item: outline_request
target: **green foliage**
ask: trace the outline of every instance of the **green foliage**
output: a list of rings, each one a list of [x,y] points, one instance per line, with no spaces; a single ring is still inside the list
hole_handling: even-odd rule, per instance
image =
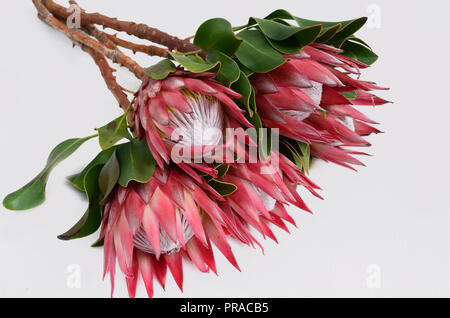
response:
[[[224,197],[232,194],[237,190],[237,186],[232,183],[226,182],[216,179],[213,178],[208,181],[208,184],[222,196]]]
[[[244,106],[250,116],[253,117],[253,115],[256,111],[255,93],[253,88],[249,81],[247,76],[242,72],[240,72],[239,79],[231,85],[231,89],[243,96],[237,100],[238,103]]]
[[[220,68],[216,75],[215,79],[228,87],[239,79],[240,74],[240,70],[238,64],[231,58],[225,54],[219,51],[209,51],[206,58],[206,61],[211,64],[220,63]]]
[[[103,165],[107,163],[111,156],[120,145],[119,145],[100,152],[80,173],[71,176],[67,178],[76,188],[82,191],[85,191],[84,184],[84,178],[91,168],[97,165]]]
[[[309,144],[308,144],[297,141],[284,137],[280,139],[280,152],[288,158],[297,165],[299,169],[303,172],[308,173],[312,163],[312,157]]]
[[[207,62],[197,55],[184,55],[173,53],[168,53],[172,58],[186,69],[194,73],[201,73],[209,71],[213,72],[217,72],[221,66],[219,61],[212,63]]]
[[[164,59],[152,66],[143,69],[144,74],[153,79],[157,80],[161,80],[165,78],[171,73],[175,72],[176,71],[176,67],[171,60],[167,59]]]
[[[75,187],[85,192],[89,202],[88,209],[80,220],[69,231],[57,237],[63,240],[67,240],[84,237],[89,235],[96,231],[101,223],[105,201],[118,184],[125,187],[132,181],[144,183],[149,181],[154,172],[156,163],[149,150],[145,139],[141,140],[134,139],[129,142],[115,146],[101,152],[79,173],[69,178],[69,179]],[[102,241],[100,240],[93,244],[93,246],[101,246]]]
[[[11,210],[25,210],[33,208],[43,203],[45,199],[45,190],[49,175],[55,166],[75,152],[83,143],[98,135],[94,135],[83,138],[76,138],[67,140],[59,144],[53,149],[48,158],[47,163],[43,170],[31,181],[26,185],[17,191],[8,195],[3,201],[4,207]]]
[[[114,151],[110,158],[102,168],[99,174],[98,180],[99,186],[100,191],[103,197],[103,199],[107,198],[114,188],[119,178],[120,174],[120,168],[115,151]]]
[[[196,33],[194,40],[194,44],[202,49],[206,51],[215,50],[223,53],[229,56],[234,54],[241,43],[241,39],[238,38],[233,32],[231,24],[226,20],[222,18],[214,18],[207,21],[200,25]]]
[[[353,58],[367,65],[372,65],[378,58],[378,56],[368,47],[360,43],[358,43],[353,40],[350,40],[345,42],[342,46],[342,48],[344,51],[343,55]]]
[[[245,74],[249,77],[253,72],[264,73],[272,70],[286,62],[281,54],[292,54],[297,53],[305,46],[314,42],[327,44],[350,51],[345,53],[367,64],[374,62],[376,56],[363,41],[353,36],[367,21],[366,17],[343,21],[333,22],[314,21],[295,16],[285,10],[280,9],[273,12],[263,19],[254,17],[250,18],[247,24],[243,26],[232,28],[229,22],[221,18],[208,20],[199,27],[193,43],[205,51],[215,50],[235,59],[238,65]],[[227,86],[231,83],[230,78],[222,75],[216,78]],[[233,33],[239,31],[238,35]]]
[[[84,178],[84,188],[88,199],[89,205],[87,210],[80,220],[70,229],[57,237],[62,240],[67,240],[85,237],[95,232],[99,227],[101,223],[102,217],[103,206],[100,205],[101,192],[98,184],[99,176],[102,170],[102,165],[96,165],[88,171]]]
[[[256,72],[261,73],[268,72],[278,67],[286,62],[281,53],[274,49],[267,41],[263,34],[257,30],[244,30],[237,35],[244,40],[236,52],[236,56],[240,62],[248,68]]]
[[[97,129],[99,136],[99,143],[102,149],[107,149],[115,145],[116,143],[124,138],[131,140],[132,138],[128,130],[127,117],[127,113],[125,113],[104,126]]]
[[[156,163],[149,150],[146,140],[134,139],[128,143],[121,145],[116,152],[120,168],[120,174],[117,182],[123,187],[127,187],[130,181],[136,181],[141,183],[145,183],[149,181],[153,174],[155,169]]]

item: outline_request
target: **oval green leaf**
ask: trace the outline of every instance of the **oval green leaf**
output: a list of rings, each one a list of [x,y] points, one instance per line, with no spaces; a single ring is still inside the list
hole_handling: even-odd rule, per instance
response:
[[[233,32],[231,24],[226,20],[222,18],[215,18],[206,21],[199,27],[196,33],[194,40],[194,44],[199,47],[206,51],[215,50],[222,52],[229,56],[233,55],[236,51],[241,43],[241,41]]]
[[[365,46],[355,42],[351,41],[346,41],[341,48],[345,51],[341,54],[355,59],[367,65],[372,65],[378,58],[378,56],[371,50]]]
[[[120,174],[118,182],[122,187],[127,187],[130,181],[136,181],[142,183],[148,182],[154,173],[156,163],[149,150],[146,140],[133,139],[131,142],[121,145],[116,152],[120,168]]]
[[[240,71],[239,67],[235,61],[225,54],[218,51],[211,51],[207,53],[206,61],[212,64],[215,63],[220,62],[220,68],[216,75],[215,79],[223,84],[228,87],[233,83],[238,80],[240,75]]]
[[[85,191],[84,186],[84,179],[86,175],[93,166],[106,164],[114,152],[119,146],[115,146],[113,147],[108,149],[100,152],[80,173],[71,176],[67,178],[75,187],[82,191]]]
[[[131,140],[132,138],[128,130],[127,117],[127,112],[112,121],[106,125],[97,129],[99,136],[99,143],[102,149],[107,149],[113,146],[119,141],[125,138]]]
[[[149,77],[156,80],[161,80],[165,78],[171,73],[172,73],[176,71],[176,67],[171,60],[167,59],[164,59],[156,64],[147,68],[143,69],[144,74]]]
[[[231,89],[243,96],[237,100],[239,104],[241,104],[246,107],[248,113],[251,118],[256,111],[256,106],[254,90],[247,77],[241,70],[239,79],[231,85]]]
[[[182,55],[173,53],[169,53],[170,56],[181,65],[188,70],[194,73],[200,73],[210,71],[216,73],[220,66],[220,62],[210,63],[204,61],[200,56],[196,55]]]
[[[103,167],[100,172],[98,180],[100,190],[104,199],[108,197],[108,196],[114,188],[117,183],[120,174],[120,170],[119,163],[116,156],[115,151],[108,161]]]
[[[218,180],[213,178],[209,182],[208,180],[208,184],[222,196],[224,197],[228,196],[232,194],[237,190],[237,186],[232,183],[230,183]]]
[[[267,41],[263,34],[258,30],[244,30],[238,34],[244,40],[236,52],[236,56],[243,65],[256,72],[263,73],[271,71],[281,65],[286,61],[280,53],[273,48]]]

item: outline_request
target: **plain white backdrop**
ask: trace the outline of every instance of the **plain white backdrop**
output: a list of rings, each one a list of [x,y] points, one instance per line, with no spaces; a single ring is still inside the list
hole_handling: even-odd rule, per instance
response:
[[[233,249],[243,272],[236,271],[220,253],[216,253],[219,275],[201,273],[186,264],[184,293],[180,293],[171,277],[165,291],[156,286],[156,297],[413,297],[450,297],[450,216],[448,148],[450,106],[448,99],[449,72],[448,11],[450,7],[446,1],[327,0],[303,1],[282,0],[230,1],[158,1],[80,0],[79,4],[89,12],[100,11],[107,15],[146,23],[181,37],[191,36],[201,22],[211,17],[225,17],[234,25],[242,25],[251,16],[262,17],[278,8],[284,8],[296,15],[311,19],[336,21],[367,15],[376,18],[358,34],[380,55],[379,61],[362,76],[392,89],[380,95],[396,103],[365,112],[381,124],[384,134],[370,139],[374,146],[368,151],[375,156],[363,159],[367,166],[357,173],[330,164],[316,163],[310,177],[323,188],[324,202],[304,194],[315,215],[289,209],[300,228],[290,226],[291,234],[275,230],[280,242],[264,241],[265,253],[235,244]],[[0,58],[1,113],[0,118],[0,197],[4,196],[28,182],[43,166],[50,150],[59,142],[68,138],[85,136],[121,113],[90,57],[78,48],[73,48],[70,41],[38,20],[33,4],[29,1],[9,1],[0,14],[0,27],[3,31]],[[102,283],[103,249],[89,247],[98,235],[67,242],[55,238],[80,219],[87,206],[83,196],[72,190],[64,177],[75,173],[99,151],[99,145],[93,139],[53,171],[47,189],[47,201],[41,206],[28,212],[12,212],[0,207],[0,297],[109,297],[109,279]],[[139,82],[124,70],[119,70],[119,82],[131,90],[137,89]],[[116,297],[127,297],[124,279],[117,275]],[[135,56],[142,65],[149,66],[157,60],[142,55]],[[79,284],[73,284],[73,274],[79,275]],[[144,287],[140,286],[138,296],[145,296]]]

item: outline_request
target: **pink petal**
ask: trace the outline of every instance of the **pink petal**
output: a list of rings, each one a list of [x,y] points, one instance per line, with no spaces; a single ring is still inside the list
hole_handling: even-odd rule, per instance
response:
[[[173,253],[169,254],[165,254],[163,255],[174,278],[177,284],[181,291],[183,291],[183,277],[182,260],[181,253]]]

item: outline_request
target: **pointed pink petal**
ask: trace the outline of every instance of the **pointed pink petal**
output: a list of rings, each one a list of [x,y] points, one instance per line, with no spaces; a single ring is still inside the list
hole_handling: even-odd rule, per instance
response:
[[[151,265],[155,275],[159,283],[164,290],[165,288],[166,279],[167,267],[167,263],[164,257],[162,257],[158,260],[156,259],[154,255],[150,255],[151,257]]]
[[[131,190],[128,195],[125,204],[125,214],[131,230],[134,236],[140,228],[142,217],[144,212],[145,206],[145,202],[141,198],[135,191]]]
[[[209,217],[204,217],[204,227],[209,238],[216,246],[228,260],[234,267],[240,271],[240,269],[229,245],[225,238],[220,234],[218,230]]]
[[[136,250],[139,265],[139,269],[144,282],[145,287],[148,295],[150,298],[153,297],[153,271],[151,263],[151,256],[148,254],[138,250]]]
[[[181,291],[183,291],[183,277],[182,260],[181,253],[176,252],[178,253],[165,254],[163,255],[174,278],[177,284]]]
[[[126,277],[126,281],[128,292],[130,298],[135,298],[138,276],[139,265],[137,260],[137,256],[135,252],[133,256],[133,261],[130,270],[131,275]]]
[[[149,241],[154,251],[158,260],[160,257],[160,231],[158,219],[157,217],[149,205],[146,205],[145,208],[142,221],[142,225]]]
[[[204,81],[197,79],[187,78],[183,81],[185,81],[185,87],[190,90],[203,94],[208,95],[212,95],[217,93],[218,91],[209,85]]]
[[[200,249],[199,245],[200,245],[195,237],[193,239],[189,240],[187,244],[186,245],[187,252],[192,261],[201,272],[207,272],[208,270],[203,259],[202,251]]]
[[[202,241],[203,244],[206,245],[206,236],[203,227],[199,211],[191,195],[186,191],[184,191],[184,199],[185,209],[182,211],[197,238]]]

